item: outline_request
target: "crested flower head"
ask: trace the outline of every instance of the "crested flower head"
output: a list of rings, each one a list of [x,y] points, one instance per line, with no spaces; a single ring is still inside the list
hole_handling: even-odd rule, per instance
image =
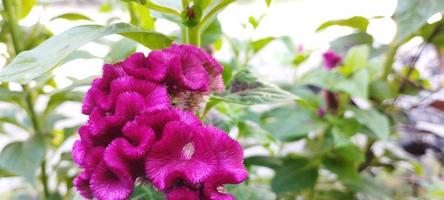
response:
[[[330,70],[331,69],[338,67],[342,61],[342,57],[332,50],[330,50],[326,52],[323,54],[325,68]]]
[[[147,57],[141,53],[135,53],[119,64],[104,64],[102,77],[94,80],[84,99],[82,113],[89,116],[88,122],[79,129],[80,140],[74,143],[72,151],[73,160],[83,170],[74,180],[74,185],[82,196],[88,199],[109,200],[124,200],[130,197],[135,187],[136,180],[149,180],[158,189],[163,192],[169,200],[232,199],[233,197],[223,191],[223,185],[240,183],[247,178],[247,173],[243,165],[243,152],[239,144],[221,131],[215,128],[205,126],[190,110],[195,110],[209,93],[223,91],[222,67],[216,60],[199,48],[189,45],[173,45],[168,48],[151,52]]]
[[[165,126],[163,138],[153,146],[153,150],[148,154],[146,162],[146,173],[155,186],[162,191],[172,191],[176,194],[181,192],[185,195],[191,195],[191,191],[205,197],[205,199],[222,199],[231,198],[231,195],[226,193],[223,189],[224,184],[236,184],[244,181],[247,177],[247,173],[243,164],[243,151],[239,144],[222,131],[213,127],[187,125],[180,122],[171,122]],[[172,193],[167,196],[175,196]]]

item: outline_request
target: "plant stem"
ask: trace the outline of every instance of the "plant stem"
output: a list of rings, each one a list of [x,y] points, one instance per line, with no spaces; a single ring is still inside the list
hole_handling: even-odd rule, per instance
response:
[[[406,85],[408,82],[411,74],[412,74],[419,59],[427,44],[428,43],[433,40],[433,39],[441,30],[443,23],[441,23],[436,26],[431,34],[426,38],[425,38],[423,42],[419,47],[416,53],[411,61],[408,66],[408,70],[407,73],[401,82],[398,91],[400,94],[405,89]]]
[[[179,17],[181,16],[180,12],[172,8],[171,8],[154,3],[151,1],[147,1],[147,7],[153,10],[155,10],[164,13],[174,15]]]
[[[188,28],[187,26],[187,35],[188,37],[187,42],[190,44],[192,44],[198,47],[200,47],[201,41],[201,36],[199,26],[194,26],[196,27],[192,27]]]
[[[200,47],[201,41],[201,32],[207,28],[209,24],[215,16],[227,6],[232,3],[236,1],[234,0],[222,0],[221,2],[211,9],[205,17],[201,20],[199,24],[193,27],[185,27],[186,31],[187,39],[186,38],[187,43]],[[185,5],[187,1],[183,1],[183,5]]]
[[[14,11],[12,2],[9,0],[2,0],[4,6],[4,10],[7,16],[7,22],[9,26],[10,30],[10,34],[13,41],[13,45],[16,56],[23,50],[21,46],[20,39],[20,31],[18,22],[17,15]],[[34,104],[32,95],[32,91],[30,89],[28,85],[22,85],[23,91],[26,95],[25,101],[26,101],[27,112],[31,120],[32,125],[35,133],[38,137],[43,137],[39,124],[37,116],[34,108]],[[49,195],[49,191],[48,187],[46,169],[46,163],[44,158],[41,164],[41,179],[43,186],[43,199],[48,199]],[[46,152],[43,154],[46,155]]]
[[[36,135],[43,138],[43,134],[40,128],[40,126],[37,115],[34,108],[34,103],[31,89],[26,85],[22,85],[23,90],[26,94],[26,103],[29,117],[30,117],[33,128]],[[44,199],[48,199],[49,195],[48,183],[47,179],[46,168],[46,162],[44,158],[41,164],[41,180],[43,187]],[[46,155],[46,152],[43,154]]]
[[[391,71],[393,63],[394,63],[396,54],[399,47],[399,45],[394,41],[390,44],[389,48],[388,52],[387,52],[384,65],[382,78],[386,80],[387,80],[388,76]]]
[[[372,162],[375,157],[374,152],[373,154],[372,148],[375,142],[375,140],[369,138],[368,141],[365,154],[365,162],[360,165],[358,169],[359,172],[361,172],[368,168],[372,163]]]
[[[6,21],[10,29],[11,36],[13,43],[13,45],[15,52],[16,55],[20,53],[22,50],[20,42],[20,30],[19,28],[17,16],[14,9],[13,8],[13,2],[10,0],[2,0],[5,12],[8,19]]]

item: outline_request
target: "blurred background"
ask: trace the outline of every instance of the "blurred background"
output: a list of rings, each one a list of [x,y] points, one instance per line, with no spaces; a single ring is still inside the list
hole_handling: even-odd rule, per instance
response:
[[[275,85],[302,98],[306,102],[268,102],[257,105],[233,105],[221,102],[208,113],[206,121],[224,129],[243,144],[250,173],[251,185],[265,191],[263,197],[242,197],[249,199],[444,199],[444,89],[444,57],[442,53],[444,33],[442,13],[444,9],[442,1],[388,0],[273,0],[269,6],[264,0],[238,0],[219,14],[216,25],[203,34],[203,48],[214,55],[225,67],[224,80],[228,88],[236,73],[247,68],[258,80]],[[30,84],[38,94],[35,100],[35,111],[43,114],[41,125],[47,132],[49,146],[44,154],[48,183],[53,199],[82,199],[72,188],[71,181],[78,171],[70,158],[71,146],[77,137],[76,128],[88,119],[80,113],[82,96],[93,77],[100,76],[103,63],[117,62],[134,51],[149,53],[149,49],[121,36],[110,35],[86,44],[72,54],[47,78],[43,77]],[[114,0],[39,0],[19,23],[26,36],[21,38],[29,50],[53,35],[57,35],[73,27],[85,24],[98,24],[105,25],[118,22],[133,22],[134,17],[129,14],[129,9],[139,9],[134,2]],[[41,187],[38,183],[39,172],[34,169],[21,176],[12,170],[0,157],[0,199],[40,199]],[[0,149],[14,141],[23,141],[30,137],[27,131],[31,123],[24,112],[8,103],[0,103]],[[316,160],[322,154],[314,176],[310,176],[310,171],[297,171],[297,166],[292,167],[294,176],[289,189],[285,189],[286,181],[275,177],[282,176],[288,159]],[[156,18],[150,28],[174,38],[180,43],[180,24],[157,13],[147,13]],[[2,14],[0,42],[0,67],[8,64],[15,55],[11,51],[6,20]],[[343,63],[335,70],[325,70],[325,52],[330,50],[341,56]],[[24,91],[19,84],[10,82],[0,90],[0,100]],[[325,150],[329,145],[326,138],[331,133],[336,141],[344,136],[346,145],[335,144],[332,150]],[[178,0],[155,0],[154,2],[181,10]],[[358,75],[365,67],[368,78],[363,82]],[[412,30],[402,37],[403,24]],[[335,80],[325,73],[337,73],[340,78]],[[364,61],[362,69],[350,66]],[[356,171],[360,174],[358,179],[350,178]],[[417,21],[418,16],[426,18],[425,22]],[[334,135],[336,129],[346,135]],[[25,6],[24,1],[17,1],[19,6]],[[392,69],[385,74],[385,65]],[[22,151],[32,150],[23,145]],[[386,59],[391,55],[393,59],[391,63]],[[341,81],[342,86],[331,86]],[[27,164],[26,158],[18,164]],[[332,108],[331,101],[339,106]]]

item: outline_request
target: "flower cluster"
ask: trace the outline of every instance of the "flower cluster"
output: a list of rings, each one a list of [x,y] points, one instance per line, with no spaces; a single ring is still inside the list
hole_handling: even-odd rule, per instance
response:
[[[232,195],[224,192],[223,184],[237,184],[245,180],[248,175],[243,164],[243,152],[241,146],[222,131],[214,127],[204,125],[191,111],[195,109],[207,94],[224,90],[221,77],[222,67],[210,56],[200,49],[189,45],[174,45],[166,49],[151,52],[146,58],[142,53],[133,54],[123,62],[111,65],[104,65],[102,77],[93,81],[92,86],[85,97],[82,112],[89,116],[89,121],[79,129],[80,139],[74,143],[72,154],[74,160],[83,170],[74,181],[75,186],[82,196],[89,199],[96,198],[100,200],[114,200],[127,199],[133,192],[136,180],[149,181],[170,200],[228,199],[235,199]]]

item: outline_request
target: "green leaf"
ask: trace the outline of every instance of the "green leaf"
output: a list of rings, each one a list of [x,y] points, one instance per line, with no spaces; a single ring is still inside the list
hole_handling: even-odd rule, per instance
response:
[[[20,4],[18,5],[19,11],[19,15],[20,19],[22,19],[26,17],[32,9],[35,4],[36,4],[36,0],[20,0]]]
[[[436,13],[444,11],[444,1],[440,0],[398,0],[398,5],[395,12],[393,17],[398,27],[398,31],[396,37],[396,42],[401,42],[416,32],[424,25],[427,23],[427,19]]]
[[[165,200],[165,198],[163,194],[159,192],[155,191],[153,187],[149,185],[140,185],[136,187],[131,197],[129,197],[129,200],[147,200],[145,199],[154,200]]]
[[[254,53],[257,53],[258,52],[275,39],[274,37],[268,37],[264,38],[251,42],[251,46],[253,50]]]
[[[12,91],[11,91],[8,89],[0,88],[0,101],[5,102],[14,103],[20,105],[21,107],[25,107],[24,104],[24,94],[20,92]]]
[[[193,3],[199,5],[202,9],[203,10],[204,10],[213,3],[214,3],[213,0],[192,0],[195,2]]]
[[[272,181],[272,188],[274,192],[278,193],[285,193],[289,192],[298,193],[306,189],[312,188],[316,183],[318,176],[318,166],[311,163],[309,159],[303,158],[293,158],[285,160],[285,161],[283,166],[276,170],[276,174]]]
[[[343,146],[339,148],[334,149],[329,155],[323,157],[322,162],[327,169],[332,172],[338,175],[340,180],[346,183],[350,181],[356,180],[360,178],[358,170],[359,164],[365,160],[364,155],[362,151],[356,146],[352,144],[348,144],[350,145]]]
[[[145,30],[154,30],[155,23],[155,19],[154,18],[151,14],[150,9],[148,9],[145,5],[138,3],[132,2],[128,4],[130,11],[130,20],[131,24],[135,25]]]
[[[75,50],[66,57],[63,62],[65,63],[69,62],[73,60],[80,59],[85,59],[100,58],[96,56],[87,51],[81,50]]]
[[[361,45],[367,45],[371,46],[373,43],[373,37],[367,33],[363,32],[357,32],[359,33],[354,33],[344,36],[338,38],[330,43],[331,48],[337,52],[340,53],[344,53],[354,46]]]
[[[367,45],[362,45],[360,46],[356,46],[351,48],[346,55],[343,64],[340,69],[342,73],[346,76],[347,76],[352,73],[357,69],[360,69],[366,67],[368,58],[369,56],[369,49]]]
[[[28,181],[35,184],[36,177],[35,176],[36,170],[38,169],[41,162],[44,158],[44,152],[45,146],[42,138],[32,137],[24,141],[19,141],[13,142],[5,146],[0,153],[0,167],[8,171],[17,175],[25,177]]]
[[[241,139],[245,138],[246,142],[245,141],[245,145],[250,145],[248,144],[256,145],[258,144],[265,145],[275,141],[274,136],[270,133],[262,128],[260,125],[253,121],[252,121],[245,118],[241,121],[239,121],[237,125],[239,130],[239,134],[238,138]]]
[[[148,0],[123,0],[121,1],[129,2],[133,2],[137,3],[141,5],[145,5],[147,1]]]
[[[262,118],[263,123],[263,127],[271,133],[278,139],[282,141],[291,141],[300,139],[307,136],[308,133],[321,127],[322,127],[322,123],[312,120],[316,118],[315,113],[309,110],[300,107],[294,106],[283,107],[277,108],[265,113]]]
[[[202,46],[210,45],[214,43],[221,38],[223,34],[222,31],[221,25],[219,21],[220,20],[215,19],[203,32],[201,36],[202,38]]]
[[[111,49],[108,53],[104,58],[104,62],[107,63],[115,63],[123,60],[131,54],[135,52],[137,48],[137,43],[131,40],[126,38],[123,38],[110,45],[110,49]]]
[[[226,90],[223,94],[213,97],[224,101],[241,104],[248,105],[260,104],[273,103],[285,101],[299,99],[294,95],[285,91],[274,85],[266,83],[261,82],[255,77],[247,70],[243,70],[236,74]]]
[[[389,120],[387,117],[376,110],[375,109],[365,110],[355,108],[351,110],[355,113],[355,115],[356,119],[362,124],[368,128],[380,139],[385,140],[389,137],[390,131],[390,127]]]
[[[47,104],[47,106],[44,112],[44,115],[46,115],[54,111],[57,107],[66,102],[70,101],[81,102],[83,99],[84,94],[83,92],[75,91],[67,91],[63,92],[59,92],[52,95],[51,96]]]
[[[335,147],[340,147],[345,146],[351,144],[351,142],[350,138],[357,133],[361,126],[361,124],[355,119],[352,118],[348,119],[342,119],[335,123],[331,131],[331,132],[333,136]]]
[[[282,166],[283,162],[280,158],[278,158],[270,156],[254,156],[246,158],[245,157],[244,164],[247,166],[252,165],[268,167],[273,169]]]
[[[0,81],[13,81],[25,84],[34,79],[48,72],[59,65],[71,53],[85,44],[93,40],[112,34],[119,34],[132,39],[152,49],[162,48],[167,46],[172,42],[169,38],[157,32],[141,30],[140,29],[125,23],[120,23],[107,26],[93,25],[84,25],[75,27],[49,39],[34,49],[20,53],[12,62],[0,71]]]
[[[357,29],[363,32],[366,32],[369,22],[365,17],[357,16],[352,17],[347,19],[334,20],[328,21],[322,24],[318,27],[316,31],[320,31],[332,26],[345,26]]]
[[[242,184],[240,185],[226,185],[226,188],[225,186],[227,192],[233,194],[236,198],[236,200],[274,200],[276,199],[276,195],[272,192],[271,193],[270,189],[264,186],[258,185],[250,185]]]
[[[252,28],[256,29],[259,23],[259,21],[257,20],[252,16],[249,17],[249,23],[254,27]]]
[[[334,90],[343,91],[354,97],[360,97],[366,99],[368,98],[368,91],[369,77],[368,73],[366,69],[362,69],[353,74],[353,75],[351,79],[346,79],[339,82],[338,82],[332,86]]]
[[[21,117],[20,113],[24,111],[17,109],[19,108],[5,108],[0,110],[0,124],[4,123],[8,123],[27,131],[29,127],[26,126],[25,120],[28,120],[25,118]]]
[[[381,80],[375,80],[370,83],[369,92],[371,97],[377,100],[382,101],[388,99],[396,98],[397,92],[395,88],[393,88],[393,86],[386,82]]]
[[[366,177],[362,176],[359,176],[354,179],[344,180],[343,183],[353,191],[362,193],[366,198],[364,199],[390,199],[388,193],[387,189],[381,184],[376,181]]]
[[[76,13],[64,13],[66,14],[62,14],[54,17],[49,20],[51,21],[57,19],[64,19],[74,21],[80,20],[95,21],[93,20],[87,16],[82,14]]]
[[[268,7],[269,7],[272,1],[273,0],[265,0],[266,3]]]
[[[310,84],[336,92],[342,91],[347,93],[353,97],[358,97],[366,99],[368,98],[368,93],[369,75],[366,68],[361,69],[357,71],[349,78],[344,77],[342,74],[337,71],[333,70],[328,71],[322,68],[318,68],[309,72],[303,77],[299,80],[301,84]]]

